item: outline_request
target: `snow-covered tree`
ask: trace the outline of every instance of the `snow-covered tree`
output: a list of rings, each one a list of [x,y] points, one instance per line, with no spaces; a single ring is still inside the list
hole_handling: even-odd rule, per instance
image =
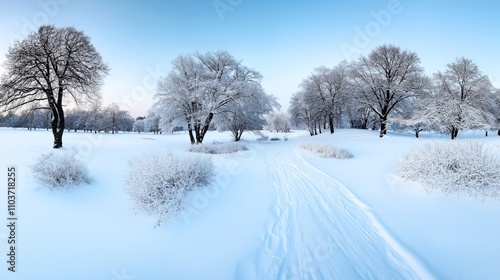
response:
[[[58,28],[48,25],[42,25],[37,31],[29,34],[25,39],[15,42],[7,53],[5,65],[6,71],[1,78],[0,97],[0,105],[5,107],[5,110],[14,110],[29,104],[43,102],[52,113],[52,120],[51,125],[54,138],[54,148],[62,148],[62,138],[65,126],[65,117],[63,108],[67,103],[69,99],[75,102],[92,99],[98,94],[104,78],[108,73],[109,69],[91,43],[88,36],[72,27]]]
[[[360,94],[359,102],[363,103],[372,109],[375,114],[379,117],[380,125],[380,137],[386,135],[389,116],[394,109],[404,100],[412,96],[418,95],[428,82],[428,80],[424,74],[423,69],[420,65],[420,60],[416,53],[410,52],[393,45],[383,45],[378,47],[367,56],[363,56],[351,65],[351,74],[356,87]]]
[[[222,111],[228,103],[238,100],[243,100],[255,92],[246,90],[250,84],[260,84],[261,76],[258,72],[243,65],[226,51],[217,52],[209,52],[202,54],[198,53],[186,55],[179,55],[172,63],[172,71],[158,83],[158,91],[155,97],[157,101],[157,106],[161,111],[161,117],[169,119],[173,123],[182,120],[187,124],[191,144],[202,143],[205,136],[215,115]]]
[[[47,128],[49,124],[46,118],[48,110],[46,109],[41,109],[39,104],[33,103],[27,108],[19,113],[19,121],[17,125],[21,127],[24,127],[30,130],[40,128]]]
[[[160,117],[155,110],[151,109],[150,108],[147,115],[144,120],[144,127],[145,131],[149,132],[153,132],[155,134],[159,134],[161,133],[160,122],[161,118]]]
[[[345,98],[342,106],[343,110],[343,113],[347,119],[350,128],[363,129],[368,129],[371,124],[372,128],[376,123],[377,120],[375,114],[371,108],[371,107],[366,104],[358,101],[362,96],[355,91],[351,91]]]
[[[495,125],[496,118],[488,108],[494,101],[493,96],[494,90],[488,77],[482,74],[478,67],[472,60],[462,57],[457,59],[452,63],[448,64],[444,72],[438,72],[434,74],[434,80],[435,92],[425,111],[425,115],[434,123],[438,125],[443,131],[449,131],[453,140],[457,137],[460,130],[475,129],[489,129]]]
[[[145,117],[137,117],[134,123],[133,124],[133,131],[138,133],[145,132]]]
[[[290,130],[290,125],[289,118],[290,120],[288,113],[279,111],[273,111],[265,116],[266,123],[264,127],[264,129],[271,131],[282,132],[289,132]]]
[[[254,93],[245,94],[249,97],[233,101],[228,103],[220,113],[216,115],[215,120],[218,130],[231,132],[235,141],[240,141],[243,132],[251,130],[261,130],[266,123],[263,115],[270,113],[273,109],[279,107],[275,97],[270,95],[266,95],[260,84],[249,84],[247,88],[248,91],[254,91]]]
[[[301,128],[305,126],[309,131],[311,136],[317,135],[317,129],[320,128],[321,130],[321,120],[324,116],[324,112],[319,104],[321,102],[317,94],[316,94],[307,87],[303,87],[303,89],[299,91],[292,96],[290,104],[289,111],[290,118],[292,125]]]
[[[130,123],[134,123],[128,111],[121,110],[116,103],[112,103],[106,107],[102,112],[102,118],[103,116],[102,124],[102,128],[106,131],[111,131],[113,134],[119,131],[126,131],[130,129]]]
[[[104,119],[103,114],[104,116],[101,100],[94,102],[90,107],[89,113],[86,119],[85,126],[86,130],[93,131],[94,133],[101,132],[104,128],[103,121]]]
[[[348,66],[346,62],[343,62],[333,68],[321,67],[317,68],[303,83],[301,86],[310,92],[317,95],[318,105],[323,112],[328,124],[331,134],[334,133],[335,126],[334,122],[335,118],[335,114],[339,111],[339,105],[347,94],[351,89],[351,85],[348,78]]]
[[[20,127],[20,117],[12,111],[8,111],[6,115],[4,117],[3,115],[2,121],[0,125],[3,127],[8,127],[13,128]]]

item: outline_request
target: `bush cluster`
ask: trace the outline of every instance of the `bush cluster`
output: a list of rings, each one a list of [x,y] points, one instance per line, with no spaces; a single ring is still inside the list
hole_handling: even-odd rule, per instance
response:
[[[299,147],[310,152],[314,157],[326,158],[343,159],[348,159],[354,156],[348,151],[344,149],[340,149],[333,146],[329,144],[324,143],[312,142],[303,142]]]
[[[207,144],[193,145],[188,148],[189,153],[190,152],[196,153],[211,154],[230,154],[248,150],[248,148],[242,144],[234,143],[223,144],[219,143],[215,143],[213,144]]]
[[[146,154],[129,161],[129,169],[126,176],[126,191],[131,197],[136,210],[156,216],[158,225],[161,225],[164,220],[168,219],[175,218],[176,214],[184,209],[184,201],[190,191],[197,187],[208,185],[211,183],[215,175],[214,166],[211,159],[206,157],[199,157],[175,155],[170,152],[156,154]]]
[[[41,184],[46,186],[52,190],[66,189],[69,190],[82,183],[91,184],[91,178],[89,174],[88,167],[73,154],[62,151],[39,155],[39,157],[31,167],[35,179]]]
[[[398,172],[403,179],[419,182],[430,190],[440,190],[446,193],[453,193],[464,191],[473,197],[482,196],[498,196],[500,189],[500,161],[497,156],[489,150],[481,143],[470,141],[469,142],[453,143],[429,143],[410,153],[399,163]]]

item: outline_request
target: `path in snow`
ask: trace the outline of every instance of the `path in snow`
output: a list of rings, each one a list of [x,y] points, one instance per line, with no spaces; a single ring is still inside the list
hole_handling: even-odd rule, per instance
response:
[[[298,152],[272,152],[267,159],[269,167],[268,171],[275,190],[276,203],[273,211],[275,216],[264,237],[264,246],[259,253],[258,259],[254,260],[253,271],[249,274],[248,267],[244,273],[240,266],[239,276],[256,277],[260,279],[411,279],[432,278],[408,255],[393,242],[364,206],[346,188],[333,178],[312,167],[302,159]]]

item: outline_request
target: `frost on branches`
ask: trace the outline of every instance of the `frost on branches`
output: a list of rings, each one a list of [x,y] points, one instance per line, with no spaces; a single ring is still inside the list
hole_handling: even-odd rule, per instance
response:
[[[491,151],[485,148],[483,144],[475,142],[460,142],[458,143],[435,143],[427,144],[406,156],[400,163],[398,167],[398,172],[402,178],[411,181],[415,181],[420,183],[430,190],[440,190],[446,193],[455,193],[463,191],[474,197],[486,196],[497,197],[500,190],[500,159]]]
[[[74,154],[61,152],[57,153],[51,152],[50,153],[41,155],[31,167],[33,173],[38,182],[52,190],[57,190],[64,189],[69,190],[82,183],[90,184],[91,180],[87,166],[82,162],[76,158]]]
[[[209,52],[204,54],[198,53],[187,55],[179,55],[172,63],[172,71],[158,83],[158,91],[155,97],[157,101],[155,105],[164,119],[174,127],[182,123],[186,124],[191,143],[201,144],[215,116],[219,114],[232,113],[228,117],[231,122],[233,117],[245,117],[245,115],[258,116],[270,110],[244,112],[241,105],[250,103],[261,98],[271,101],[272,97],[265,95],[260,83],[262,77],[259,72],[245,66],[225,51]],[[253,129],[246,123],[240,123],[243,127],[229,128],[237,132],[235,138],[241,137],[242,130]],[[271,106],[267,106],[258,108],[263,109]]]
[[[184,209],[184,201],[189,192],[196,188],[208,185],[212,182],[215,175],[214,166],[210,158],[202,157],[198,157],[174,155],[170,152],[165,152],[160,154],[145,154],[130,161],[126,179],[126,192],[131,196],[135,209],[148,214],[153,215],[157,218],[157,225],[161,225],[164,220],[169,219],[174,219],[177,213]]]

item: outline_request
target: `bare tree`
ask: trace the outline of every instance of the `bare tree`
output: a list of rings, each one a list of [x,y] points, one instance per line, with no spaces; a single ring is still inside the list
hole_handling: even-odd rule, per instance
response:
[[[46,102],[52,113],[51,125],[54,138],[54,148],[62,148],[62,140],[65,124],[64,111],[62,107],[66,105],[65,96],[76,102],[91,99],[98,94],[104,78],[108,74],[109,69],[91,43],[89,37],[72,27],[62,28],[46,25],[42,25],[37,32],[30,33],[24,40],[15,42],[8,52],[5,63],[6,73],[1,77],[0,104],[7,110],[13,110],[34,102]]]
[[[187,123],[191,144],[201,144],[215,115],[223,110],[224,106],[233,101],[247,98],[250,92],[246,90],[248,84],[260,84],[261,76],[257,71],[244,66],[225,51],[218,52],[208,52],[204,54],[197,53],[189,55],[180,55],[172,62],[173,68],[169,75],[160,81],[158,86],[157,101],[156,107],[162,112],[161,117],[164,117],[174,123],[181,119]]]
[[[380,122],[380,137],[386,136],[389,116],[393,109],[398,106],[400,102],[419,93],[428,82],[428,80],[423,73],[423,69],[420,66],[420,60],[416,53],[403,50],[393,45],[382,45],[374,50],[367,56],[361,56],[357,62],[352,63],[352,76],[360,95],[359,101],[365,104],[371,108],[379,118]]]
[[[328,122],[331,135],[334,133],[335,126],[334,122],[335,114],[338,110],[339,103],[341,103],[341,99],[347,94],[350,89],[350,85],[348,77],[348,68],[346,62],[343,62],[333,68],[321,67],[316,69],[304,82],[305,83],[301,86],[309,88],[308,90],[317,95],[320,102],[320,105]]]
[[[296,93],[292,96],[289,109],[289,113],[292,125],[299,127],[306,126],[309,131],[311,136],[317,135],[318,130],[316,129],[321,127],[321,118],[324,116],[322,108],[320,105],[320,101],[318,96],[314,92],[310,90],[306,87]]]
[[[102,115],[103,119],[102,122],[102,126],[105,131],[111,131],[113,135],[119,131],[127,131],[127,127],[128,127],[130,123],[134,123],[128,111],[121,110],[117,103],[112,103],[103,110]]]

